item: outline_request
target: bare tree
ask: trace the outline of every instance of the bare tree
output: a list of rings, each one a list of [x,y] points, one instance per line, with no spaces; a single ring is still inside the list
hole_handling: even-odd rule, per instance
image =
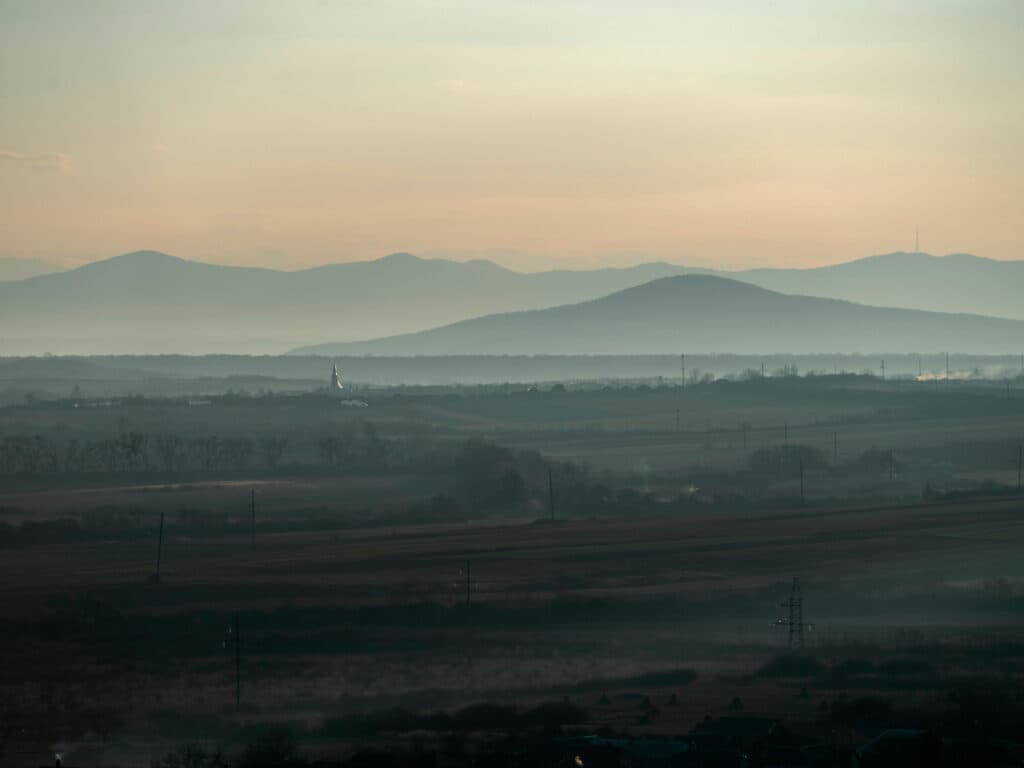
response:
[[[202,469],[206,471],[211,471],[217,468],[221,457],[220,446],[220,440],[215,436],[208,436],[190,440],[189,445],[190,453],[196,457],[197,462]]]
[[[184,468],[187,458],[185,441],[179,436],[174,434],[163,434],[156,437],[155,442],[157,451],[165,469],[171,472],[179,471]]]
[[[288,446],[288,439],[281,437],[265,437],[260,439],[259,444],[267,467],[271,469],[276,468]]]

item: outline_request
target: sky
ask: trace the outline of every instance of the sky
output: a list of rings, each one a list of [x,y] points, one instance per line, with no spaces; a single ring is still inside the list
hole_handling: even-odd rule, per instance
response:
[[[922,251],[967,252],[999,259],[1024,258],[1024,6],[1020,0],[747,0],[580,1],[206,0],[0,0],[0,256],[39,257],[71,265],[133,250],[156,249],[199,260],[288,268],[375,257],[399,250],[463,258],[498,253],[506,263],[626,263],[657,258],[709,267],[812,266],[913,247],[917,228]]]

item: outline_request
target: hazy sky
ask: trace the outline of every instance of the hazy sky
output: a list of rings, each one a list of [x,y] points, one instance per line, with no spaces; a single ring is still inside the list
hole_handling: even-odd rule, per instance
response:
[[[724,266],[811,265],[911,247],[919,224],[922,249],[936,253],[967,251],[997,258],[1024,258],[1024,2],[1017,0],[747,0],[475,2],[144,0],[0,0],[0,255],[41,255],[76,263],[143,247],[228,263],[293,266],[376,256],[393,251],[470,253],[494,249],[582,259],[630,260],[645,255]]]

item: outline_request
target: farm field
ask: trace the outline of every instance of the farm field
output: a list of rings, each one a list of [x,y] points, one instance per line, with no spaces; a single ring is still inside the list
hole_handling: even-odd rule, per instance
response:
[[[820,683],[813,700],[794,697],[793,681],[749,677],[785,647],[785,630],[773,625],[794,575],[801,579],[806,616],[815,623],[806,644],[819,659],[872,654],[933,657],[937,647],[969,647],[983,637],[1019,638],[1019,614],[997,585],[1024,578],[1024,499],[1013,497],[891,507],[782,510],[741,514],[708,513],[661,519],[545,521],[508,520],[495,524],[258,534],[254,550],[247,536],[167,536],[158,585],[150,582],[155,560],[155,536],[6,551],[0,576],[0,619],[4,626],[4,699],[54,719],[37,735],[72,742],[81,755],[97,760],[157,753],[173,742],[176,724],[206,722],[201,732],[211,739],[229,739],[247,724],[282,721],[316,730],[326,718],[398,707],[417,709],[455,708],[484,700],[529,704],[565,698],[587,709],[591,727],[614,726],[655,733],[677,731],[738,697],[757,712],[790,717],[811,716],[820,698],[839,694]],[[221,645],[236,614],[243,634],[242,707],[235,710],[231,656]],[[86,724],[52,713],[91,690]],[[677,703],[638,725],[637,700],[667,700],[674,694]],[[696,681],[680,683],[681,669],[694,670]],[[470,563],[469,605],[465,593],[466,560]],[[101,749],[95,728],[109,729]],[[36,748],[30,739],[14,751]]]
[[[7,734],[0,756],[31,761],[60,748],[79,766],[146,765],[188,740],[237,751],[268,729],[287,728],[307,755],[343,756],[364,748],[483,750],[516,720],[574,733],[683,734],[706,717],[775,717],[807,729],[805,738],[857,743],[878,726],[857,712],[942,711],[953,691],[1010,685],[1024,674],[1020,617],[1024,575],[1024,498],[1017,488],[1024,405],[1015,388],[987,382],[928,383],[824,376],[663,386],[382,389],[365,393],[367,407],[346,407],[326,395],[40,400],[0,409],[0,732]],[[796,578],[802,595],[802,653],[789,658],[788,610]]]

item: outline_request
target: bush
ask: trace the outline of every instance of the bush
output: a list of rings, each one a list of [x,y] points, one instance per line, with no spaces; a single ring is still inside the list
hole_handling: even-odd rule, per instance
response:
[[[219,746],[211,751],[201,745],[195,744],[188,744],[167,755],[161,760],[151,761],[152,768],[227,768],[229,764]]]
[[[775,658],[763,666],[757,674],[761,677],[788,678],[812,677],[820,674],[825,669],[820,663],[808,657],[794,654],[787,654]]]

